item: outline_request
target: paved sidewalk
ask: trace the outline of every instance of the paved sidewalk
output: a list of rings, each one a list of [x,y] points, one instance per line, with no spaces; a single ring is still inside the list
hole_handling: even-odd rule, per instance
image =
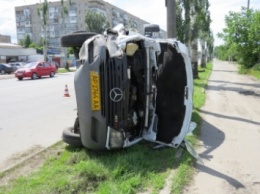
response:
[[[198,152],[204,161],[204,165],[196,165],[197,172],[191,185],[183,193],[194,194],[255,194],[260,193],[260,102],[260,81],[249,76],[237,74],[237,69],[236,65],[226,62],[214,61],[214,67],[208,83],[206,102],[204,107],[200,110],[203,120]]]

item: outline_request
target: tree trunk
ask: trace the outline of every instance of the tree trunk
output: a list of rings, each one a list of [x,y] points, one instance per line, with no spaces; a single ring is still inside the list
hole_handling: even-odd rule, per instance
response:
[[[192,41],[191,44],[191,60],[193,72],[193,77],[195,78],[199,78],[198,73],[198,39],[196,39]]]
[[[65,69],[69,71],[69,63],[67,61],[66,64]]]
[[[44,61],[47,62],[48,61],[47,52],[47,26],[45,23],[44,28],[44,44],[43,49],[44,57]]]
[[[202,68],[206,68],[206,47],[205,42],[206,41],[202,40],[200,41],[202,50],[201,53],[201,66]]]

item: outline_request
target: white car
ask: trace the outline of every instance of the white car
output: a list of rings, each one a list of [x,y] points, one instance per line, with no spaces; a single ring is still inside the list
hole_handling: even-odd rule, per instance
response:
[[[15,71],[19,69],[24,68],[24,67],[26,63],[20,62],[10,62],[12,63],[8,63],[14,70]]]
[[[191,122],[192,108],[193,82],[192,69],[188,52],[186,46],[180,42],[173,39],[153,39],[139,34],[129,35],[122,25],[113,29],[109,29],[103,34],[99,34],[82,32],[66,35],[61,38],[61,44],[65,47],[73,47],[77,63],[78,68],[75,73],[74,81],[78,113],[74,127],[63,130],[63,140],[67,143],[73,146],[82,146],[94,150],[115,149],[128,147],[137,143],[143,140],[154,142],[160,145],[178,148],[185,140],[185,136],[195,128],[196,124]]]

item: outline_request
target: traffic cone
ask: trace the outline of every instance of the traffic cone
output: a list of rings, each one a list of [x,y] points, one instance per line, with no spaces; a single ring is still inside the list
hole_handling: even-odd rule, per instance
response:
[[[65,90],[64,97],[70,97],[68,90],[68,88],[66,84],[65,86]]]

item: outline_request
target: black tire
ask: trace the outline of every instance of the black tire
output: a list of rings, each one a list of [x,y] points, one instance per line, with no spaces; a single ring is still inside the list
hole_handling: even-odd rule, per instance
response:
[[[61,37],[61,46],[64,47],[81,47],[82,45],[85,41],[86,40],[91,37],[95,35],[97,35],[98,34],[94,32],[90,32],[78,31],[79,32],[75,32],[71,34],[65,35]]]
[[[38,75],[35,73],[33,73],[31,79],[33,80],[38,78]]]
[[[22,77],[18,77],[18,80],[23,80],[23,78]]]
[[[74,129],[73,127],[69,127],[71,128],[67,128],[63,130],[62,138],[64,142],[74,147],[83,147],[81,140],[80,135],[79,133],[73,133]]]
[[[55,74],[56,73],[52,71],[50,74],[50,77],[54,77]]]
[[[79,120],[78,116],[75,120],[74,125],[74,129],[73,129],[75,133],[80,133]]]

